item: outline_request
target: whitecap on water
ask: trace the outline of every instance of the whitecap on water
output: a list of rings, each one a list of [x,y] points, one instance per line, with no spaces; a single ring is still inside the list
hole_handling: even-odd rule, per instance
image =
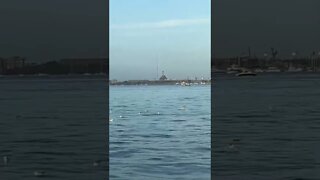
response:
[[[4,156],[3,159],[4,165],[7,165],[9,161],[9,158],[6,156]]]
[[[109,116],[109,122],[112,122],[113,120],[113,118]]]
[[[178,110],[186,110],[186,106],[184,104],[182,107],[178,108]]]
[[[38,177],[42,177],[46,175],[44,171],[34,171],[33,175],[34,173],[34,176]]]
[[[93,164],[94,167],[100,166],[100,161],[94,161]]]

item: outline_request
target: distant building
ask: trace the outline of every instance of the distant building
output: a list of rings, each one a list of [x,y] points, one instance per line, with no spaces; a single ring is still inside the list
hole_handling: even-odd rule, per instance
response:
[[[23,68],[25,64],[25,58],[17,56],[13,56],[15,57],[5,58],[0,58],[0,72],[1,74],[5,73],[9,71],[14,71],[16,69]]]
[[[166,80],[167,80],[167,78],[164,73],[164,71],[162,71],[162,75],[159,80],[163,81]]]
[[[73,58],[69,59],[62,59],[61,58],[60,63],[68,67],[70,73],[106,73],[108,68],[108,59],[106,58]]]
[[[4,59],[2,58],[0,58],[0,74],[4,73],[5,71]]]

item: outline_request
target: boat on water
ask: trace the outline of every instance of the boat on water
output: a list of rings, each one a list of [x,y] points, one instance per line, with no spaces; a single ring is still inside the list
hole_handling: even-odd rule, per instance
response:
[[[242,71],[244,72],[237,73],[236,76],[255,76],[258,75],[254,72],[250,71]]]
[[[183,86],[191,86],[190,83],[186,82],[183,81],[183,83],[182,81],[180,85]]]
[[[238,69],[234,68],[228,68],[226,73],[229,74],[234,74],[242,72],[241,71],[241,70],[239,67]]]
[[[227,69],[226,73],[229,74],[236,74],[242,72],[242,68],[240,66],[233,64],[234,65],[230,65],[232,66],[228,68]]]

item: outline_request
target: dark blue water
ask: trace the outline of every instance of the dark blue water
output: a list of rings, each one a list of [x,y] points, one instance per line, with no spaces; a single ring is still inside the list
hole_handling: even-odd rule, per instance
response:
[[[213,157],[212,166],[213,178],[217,180],[278,179],[290,180],[299,179],[320,179],[320,93],[320,74],[284,74],[260,74],[255,77],[232,77],[234,76],[215,77],[215,82],[213,85],[213,145],[212,143]]]
[[[117,179],[146,179],[150,180],[157,179],[201,179],[206,180],[210,179],[210,163],[211,159],[210,148],[210,126],[211,122],[210,97],[210,85],[189,87],[171,85],[167,86],[110,86],[110,117],[112,121],[110,123],[110,179],[116,180]]]
[[[106,133],[107,113],[107,84],[104,77],[87,78],[81,77],[20,77],[13,78],[1,77],[0,80],[0,180],[16,180],[20,179],[27,180],[38,179],[63,180],[70,180],[72,179],[83,180],[93,179],[91,180],[107,179],[107,160],[106,143],[107,137]],[[8,163],[3,159],[8,157]],[[42,175],[42,177],[36,177],[36,175]]]

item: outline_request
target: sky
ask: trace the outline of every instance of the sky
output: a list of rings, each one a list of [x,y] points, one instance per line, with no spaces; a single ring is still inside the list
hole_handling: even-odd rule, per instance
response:
[[[252,52],[257,56],[263,56],[264,52],[270,53],[270,48],[273,47],[277,49],[280,57],[291,57],[292,52],[297,52],[297,56],[309,56],[314,51],[320,51],[320,13],[319,9],[320,5],[320,0],[213,0],[213,16],[212,20],[213,30],[213,56],[218,57],[224,57],[237,56],[243,53],[247,53],[248,47],[250,47]]]
[[[211,7],[210,0],[110,0],[110,23],[109,27],[110,33],[110,79],[125,80],[142,79],[153,80],[159,78],[163,70],[168,79],[182,79],[199,77],[210,78],[211,28]]]
[[[0,31],[0,57],[22,56],[26,58],[27,62],[45,62],[53,60],[58,60],[62,58],[93,58],[106,58],[108,55],[108,8],[106,0],[0,0],[0,20],[1,24]]]

